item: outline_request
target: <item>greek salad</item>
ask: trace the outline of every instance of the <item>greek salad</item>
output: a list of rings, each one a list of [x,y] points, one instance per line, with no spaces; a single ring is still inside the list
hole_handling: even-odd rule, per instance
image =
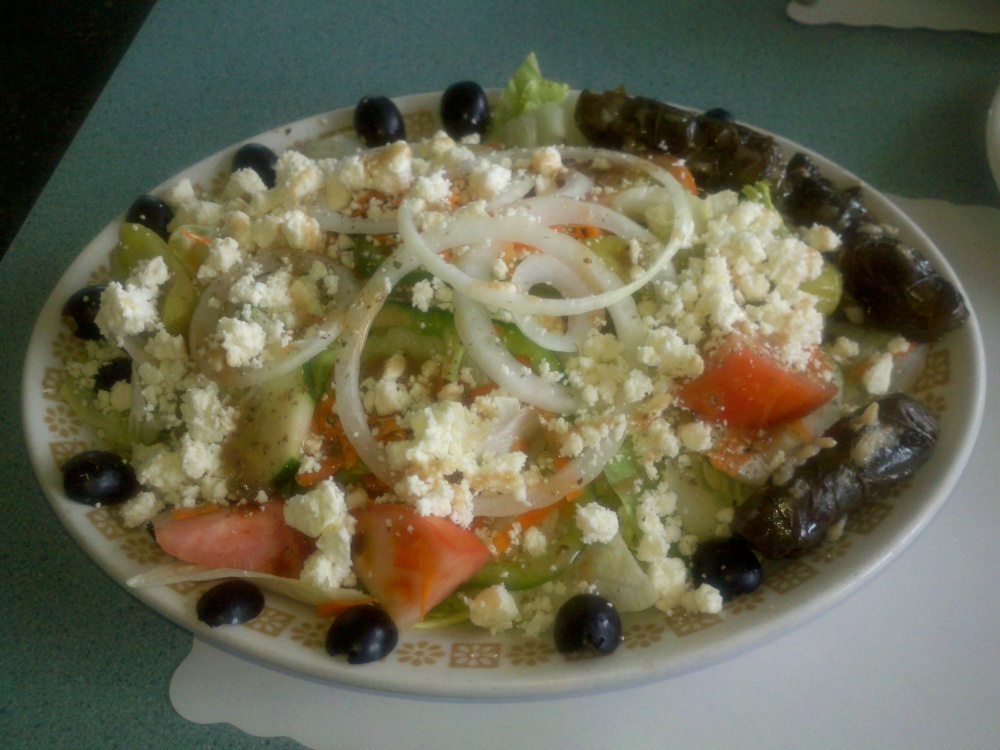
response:
[[[224,178],[208,188],[182,179],[158,196],[144,195],[128,210],[109,258],[110,280],[67,299],[63,317],[84,345],[67,355],[62,395],[104,444],[65,461],[65,494],[83,503],[117,505],[126,527],[147,527],[172,560],[130,580],[130,586],[235,578],[198,606],[209,625],[244,621],[260,611],[259,586],[302,600],[332,620],[326,649],[357,663],[381,659],[405,629],[463,624],[555,640],[560,650],[612,651],[621,642],[621,614],[650,609],[711,613],[762,583],[761,558],[798,555],[841,533],[847,514],[908,476],[926,459],[938,436],[934,416],[906,393],[927,346],[968,316],[959,292],[867,212],[860,189],[834,186],[802,153],[787,159],[772,139],[736,122],[723,109],[697,113],[617,90],[579,93],[543,77],[531,55],[496,97],[467,80],[445,90],[431,136],[407,139],[407,121],[389,98],[368,96],[356,106],[353,129],[278,153],[256,142],[239,147]]]

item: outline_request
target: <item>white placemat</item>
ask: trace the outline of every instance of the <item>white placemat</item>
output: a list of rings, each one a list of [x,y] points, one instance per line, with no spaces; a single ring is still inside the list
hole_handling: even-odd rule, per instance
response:
[[[789,4],[787,12],[792,19],[807,24],[819,24],[840,23],[855,26],[886,26],[898,28],[925,28],[944,31],[967,30],[990,33],[1000,33],[1000,0],[795,0]]]
[[[494,750],[498,747],[657,750],[667,747],[728,748],[907,748],[911,750],[952,747],[958,737],[963,748],[996,748],[1000,730],[1000,609],[992,567],[1000,524],[1000,506],[995,491],[1000,453],[1000,398],[988,399],[979,443],[951,498],[921,537],[875,580],[828,613],[777,640],[722,663],[666,681],[614,692],[558,699],[493,702],[426,699],[370,693],[306,680],[269,669],[194,639],[192,651],[176,671],[170,686],[170,698],[179,715],[198,723],[226,722],[256,737],[287,736],[314,750],[394,749]],[[894,199],[935,240],[962,278],[983,328],[988,373],[1000,372],[1000,272],[1000,209],[958,206],[941,202]]]

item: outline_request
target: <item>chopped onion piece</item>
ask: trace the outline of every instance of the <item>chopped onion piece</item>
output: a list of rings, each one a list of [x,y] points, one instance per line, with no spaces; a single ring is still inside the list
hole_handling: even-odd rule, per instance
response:
[[[573,269],[553,257],[540,254],[532,254],[519,263],[510,280],[520,288],[527,290],[538,284],[550,285],[565,297],[583,297],[593,292]],[[543,347],[556,352],[577,352],[589,330],[603,324],[605,317],[602,310],[592,312],[568,317],[565,332],[560,333],[547,328],[533,316],[514,314],[514,320],[526,337]]]
[[[306,212],[319,223],[321,230],[346,234],[367,234],[376,235],[397,233],[397,222],[395,218],[371,219],[344,215],[325,206],[313,206]]]
[[[490,217],[457,217],[443,227],[420,232],[416,225],[410,200],[404,200],[398,212],[399,228],[405,247],[415,255],[426,269],[463,293],[484,304],[500,307],[520,314],[570,315],[593,311],[610,305],[629,296],[657,275],[680,248],[688,243],[693,235],[694,226],[685,192],[674,180],[671,195],[674,211],[674,221],[670,237],[653,261],[635,280],[616,289],[582,298],[547,299],[491,282],[473,278],[439,254],[446,250],[488,241],[524,244],[569,263],[580,260],[593,265],[600,259],[581,242],[522,216]]]
[[[512,494],[488,493],[476,497],[474,501],[474,515],[492,517],[516,515],[529,510],[548,506],[558,501],[571,492],[581,489],[595,479],[603,470],[606,464],[616,455],[624,440],[624,429],[619,436],[611,435],[601,440],[597,446],[585,448],[580,454],[555,473],[528,487],[525,502]]]
[[[492,319],[486,306],[460,293],[456,293],[453,300],[455,311],[455,325],[466,352],[489,377],[506,391],[520,400],[546,410],[562,414],[574,411],[579,407],[569,387],[560,383],[546,381],[516,359],[505,346],[494,328]],[[466,271],[476,276],[488,276],[488,269],[497,256],[497,249],[490,245],[483,245],[472,249],[459,260],[459,265]]]
[[[262,588],[314,606],[321,603],[334,600],[353,601],[367,598],[366,594],[356,589],[339,589],[333,592],[323,591],[299,579],[286,578],[258,572],[237,569],[207,568],[196,564],[179,561],[170,561],[128,579],[125,584],[132,588],[146,588],[188,582],[197,582],[233,578],[240,578],[253,580]]]
[[[518,209],[524,210],[547,226],[566,225],[594,226],[616,235],[626,240],[636,240],[647,243],[659,243],[657,236],[614,208],[593,202],[576,200],[559,195],[526,198],[517,204]],[[667,188],[656,188],[666,194]]]
[[[408,273],[418,267],[418,261],[400,248],[381,264],[353,301],[344,322],[344,334],[341,352],[334,367],[334,380],[336,396],[336,409],[346,436],[358,453],[361,460],[381,481],[392,487],[397,480],[397,473],[390,468],[384,446],[376,440],[369,427],[360,392],[360,376],[361,356],[372,322],[382,308],[392,288]]]

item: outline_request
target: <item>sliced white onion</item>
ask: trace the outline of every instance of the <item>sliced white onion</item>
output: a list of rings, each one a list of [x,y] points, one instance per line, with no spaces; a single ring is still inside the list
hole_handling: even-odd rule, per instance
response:
[[[588,201],[582,201],[560,195],[549,195],[524,199],[517,204],[517,209],[537,218],[546,226],[565,225],[575,225],[594,226],[616,235],[625,240],[637,240],[644,243],[659,244],[658,238],[651,232],[619,211],[611,207]],[[656,188],[666,194],[667,188]]]
[[[507,186],[486,202],[485,206],[486,212],[493,213],[500,209],[506,207],[523,198],[531,191],[534,186],[534,179],[529,176],[515,176]]]
[[[574,270],[552,256],[533,253],[520,262],[510,280],[522,289],[527,290],[538,284],[549,284],[565,297],[581,297],[589,295],[592,291]],[[588,332],[596,326],[602,326],[605,317],[602,310],[569,317],[566,321],[566,331],[561,333],[546,327],[533,316],[514,314],[514,320],[526,337],[543,347],[552,351],[565,352],[577,352]]]
[[[393,287],[408,273],[418,267],[418,261],[402,249],[398,249],[382,263],[355,298],[344,321],[342,348],[334,369],[334,381],[336,396],[336,409],[346,436],[357,451],[362,462],[384,483],[392,487],[398,479],[397,473],[391,469],[384,447],[372,434],[363,405],[360,392],[360,377],[361,357],[372,322],[382,308]]]
[[[636,220],[643,220],[648,209],[654,205],[670,202],[670,194],[667,188],[653,185],[645,185],[628,188],[617,194],[611,201],[611,207]]]
[[[490,217],[458,217],[440,229],[435,228],[422,233],[417,229],[410,201],[405,199],[398,212],[400,234],[407,249],[415,255],[426,269],[463,293],[485,304],[503,308],[515,313],[565,316],[588,312],[608,306],[630,295],[643,286],[663,269],[676,252],[693,237],[694,227],[689,206],[681,188],[676,183],[676,192],[672,194],[675,220],[671,237],[653,261],[637,279],[616,289],[582,298],[548,299],[525,293],[509,285],[475,279],[439,255],[447,249],[489,241],[522,243],[575,266],[581,261],[586,264],[606,266],[590,249],[573,238],[520,216]],[[589,282],[591,274],[580,274]]]
[[[475,446],[474,454],[479,458],[488,453],[499,454],[509,452],[514,443],[520,441],[530,442],[532,438],[540,433],[541,428],[537,412],[533,409],[526,406],[514,412],[506,419],[502,419],[492,432],[484,438]]]
[[[203,293],[192,316],[188,336],[191,359],[209,377],[223,385],[234,387],[249,387],[266,382],[304,364],[329,346],[340,334],[347,304],[356,295],[357,283],[351,271],[323,256],[295,252],[285,257],[267,253],[254,256],[236,269],[214,280]],[[258,368],[237,368],[229,366],[216,336],[219,321],[232,310],[229,300],[229,291],[233,284],[245,274],[249,263],[257,264],[264,273],[269,273],[289,264],[307,269],[317,260],[338,277],[338,288],[334,299],[328,303],[326,318],[303,331],[296,331],[294,340],[279,352],[273,354]]]
[[[565,159],[594,162],[599,160],[605,163],[626,167],[645,173],[667,187],[676,186],[683,190],[669,171],[644,158],[623,152],[597,148],[576,146],[564,146],[559,149],[561,156]],[[510,152],[510,158],[517,158],[517,154]],[[521,150],[526,154],[531,154],[526,150]]]
[[[493,320],[486,306],[457,291],[453,297],[455,325],[466,353],[490,379],[521,401],[555,413],[563,414],[575,411],[579,405],[571,390],[564,384],[546,381],[516,359],[505,346],[494,329]],[[479,245],[468,252],[458,261],[462,270],[477,277],[488,276],[490,267],[497,256],[497,248],[491,245]]]
[[[334,591],[324,591],[298,579],[286,578],[264,573],[237,569],[207,568],[196,564],[179,561],[170,561],[128,579],[125,584],[132,588],[146,588],[188,582],[197,582],[233,578],[240,578],[252,580],[265,589],[314,606],[327,601],[356,601],[368,597],[362,591],[355,589],[338,589]]]
[[[555,196],[560,196],[570,198],[582,198],[589,193],[594,186],[594,180],[589,176],[577,170],[569,170],[569,174],[565,179],[562,185],[548,195]]]
[[[607,436],[596,446],[586,448],[576,457],[555,473],[528,487],[525,502],[512,494],[502,493],[484,493],[474,499],[474,515],[492,517],[517,515],[529,510],[548,506],[558,501],[571,492],[581,489],[595,479],[603,470],[606,464],[616,455],[624,440],[624,429],[620,434]]]
[[[306,212],[319,223],[321,230],[346,234],[357,234],[372,235],[393,234],[397,232],[397,222],[395,218],[373,219],[348,216],[321,205],[308,208]]]

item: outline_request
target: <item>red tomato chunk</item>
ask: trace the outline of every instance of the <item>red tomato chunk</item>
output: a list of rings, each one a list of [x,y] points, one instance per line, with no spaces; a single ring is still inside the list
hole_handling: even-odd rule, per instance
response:
[[[764,351],[742,343],[720,349],[708,359],[703,373],[683,386],[678,394],[679,403],[708,421],[745,429],[765,429],[804,417],[831,399],[837,392],[837,386],[820,378],[818,374],[795,372],[782,366]]]
[[[299,576],[304,562],[312,550],[312,539],[284,523],[283,502],[270,502],[263,505],[232,506],[184,517],[176,512],[165,512],[153,520],[154,536],[165,552],[178,559],[212,568],[232,568],[295,578]]]
[[[491,558],[489,550],[475,534],[444,518],[420,515],[412,507],[395,504],[373,504],[353,512],[357,522],[354,540],[353,560],[355,573],[368,591],[375,596],[401,630],[410,627],[451,594]]]

